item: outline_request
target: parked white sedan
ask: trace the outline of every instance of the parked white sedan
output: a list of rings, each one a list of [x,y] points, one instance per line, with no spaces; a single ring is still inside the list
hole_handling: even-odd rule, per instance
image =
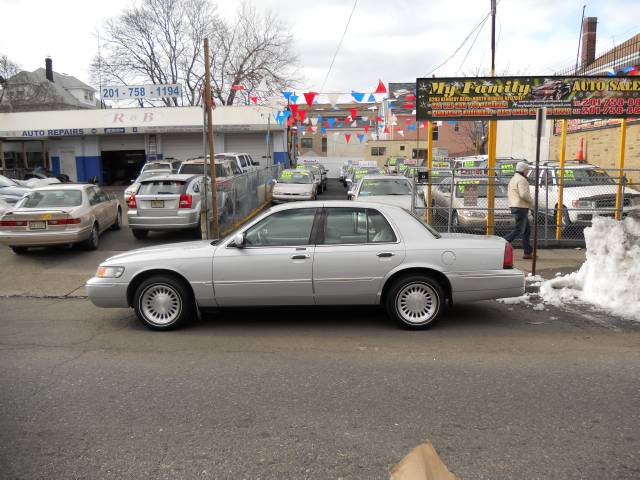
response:
[[[360,180],[354,190],[350,190],[347,195],[349,199],[360,202],[365,201],[385,204],[388,205],[396,205],[411,210],[412,203],[411,199],[413,190],[411,181],[405,177],[378,175],[366,176]],[[423,197],[416,194],[416,204],[420,207],[424,207],[424,202]]]
[[[341,201],[287,203],[273,207],[229,236],[217,242],[198,241],[139,249],[109,258],[100,265],[95,276],[87,282],[86,288],[91,302],[100,307],[133,307],[139,319],[148,327],[158,330],[172,329],[191,319],[198,310],[232,307],[302,305],[383,305],[391,317],[407,328],[425,328],[436,320],[447,303],[518,296],[524,293],[524,274],[512,267],[512,252],[510,244],[501,238],[457,234],[441,235],[401,208],[373,203]]]

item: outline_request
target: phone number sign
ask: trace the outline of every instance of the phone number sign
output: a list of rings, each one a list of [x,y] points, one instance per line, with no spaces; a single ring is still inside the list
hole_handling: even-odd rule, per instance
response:
[[[417,97],[416,114],[417,120],[498,120],[534,119],[538,108],[546,107],[548,118],[611,118],[640,117],[640,79],[636,77],[586,77],[582,76],[567,77],[552,76],[548,77],[493,77],[457,78],[417,78]]]
[[[102,99],[107,100],[136,99],[176,98],[182,95],[181,84],[168,84],[166,85],[146,85],[124,86],[112,86],[102,87],[101,92]]]

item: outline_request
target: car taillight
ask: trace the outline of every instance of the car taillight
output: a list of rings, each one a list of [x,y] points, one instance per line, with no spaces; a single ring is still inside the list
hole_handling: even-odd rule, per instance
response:
[[[27,221],[26,221],[25,221],[5,220],[7,221],[0,221],[0,226],[5,227],[26,226],[27,226]]]
[[[78,218],[69,218],[67,219],[60,219],[48,220],[47,223],[49,225],[68,225],[79,224],[82,220]]]
[[[192,204],[192,196],[188,194],[182,194],[180,195],[179,204],[179,208],[191,208]]]
[[[508,242],[506,242],[504,254],[503,264],[503,268],[506,269],[512,269],[513,267],[513,250],[511,244]]]
[[[135,195],[130,195],[128,199],[127,200],[127,205],[129,209],[133,209],[137,208],[137,205]]]

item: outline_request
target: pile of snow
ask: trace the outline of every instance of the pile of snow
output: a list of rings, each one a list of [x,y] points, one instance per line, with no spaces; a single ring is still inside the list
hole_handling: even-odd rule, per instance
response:
[[[567,303],[588,303],[619,316],[640,321],[640,221],[628,217],[622,222],[604,218],[596,218],[591,227],[585,229],[584,233],[586,242],[586,260],[579,270],[568,275],[556,277],[541,284],[539,294],[544,302],[557,306]]]

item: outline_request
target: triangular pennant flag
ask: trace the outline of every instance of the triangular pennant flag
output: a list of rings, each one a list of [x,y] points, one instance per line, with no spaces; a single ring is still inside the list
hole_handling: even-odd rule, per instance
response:
[[[406,129],[412,131],[416,130],[416,125],[410,125],[406,127]]]
[[[382,117],[378,116],[376,118],[376,122],[381,122],[383,121]]]
[[[324,127],[321,127],[321,131],[322,133],[326,133],[327,131],[326,127],[322,126]]]
[[[297,114],[299,106],[296,104],[292,104],[289,106],[291,113],[295,116]]]
[[[372,140],[376,140],[378,139],[378,135],[375,133],[371,133],[371,136]]]
[[[352,91],[351,96],[358,102],[362,102],[363,98],[364,100],[364,93],[356,92]]]
[[[387,105],[389,109],[392,109],[393,107],[393,101],[389,100],[388,102],[387,100]]]
[[[327,128],[331,127],[330,126],[330,125],[329,121],[325,121],[324,127],[325,126]]]
[[[358,111],[356,108],[351,108],[350,111],[350,115],[352,119],[355,119],[357,115]]]
[[[291,116],[292,112],[290,110],[286,110],[282,112],[283,117],[287,119]]]
[[[278,115],[276,119],[280,125],[282,125],[286,117],[281,113],[283,112],[278,112]]]
[[[359,133],[358,138],[361,144],[363,141],[365,136],[364,134],[360,134]]]
[[[389,133],[389,128],[386,126],[385,125],[383,133]]]
[[[375,93],[387,93],[387,90],[382,80],[379,80],[378,86],[374,92]]]
[[[406,124],[409,124],[413,122],[414,120],[410,118],[406,118],[405,121]]]
[[[313,103],[316,96],[318,95],[317,92],[307,92],[303,94],[306,102],[308,106],[311,106]]]
[[[298,95],[290,95],[290,101],[292,104],[296,104],[299,97]]]
[[[340,95],[339,93],[329,93],[331,94],[327,94],[327,96],[332,107],[335,107]]]
[[[404,104],[404,108],[409,108],[411,109],[415,108],[415,104],[413,103],[408,102]]]
[[[317,131],[317,127],[309,127],[307,128],[311,128],[312,133],[314,133],[314,135]]]
[[[317,118],[318,122],[321,123],[322,123],[323,116],[322,115],[318,115]]]
[[[306,132],[313,133],[313,131],[312,127],[308,126],[306,128]]]
[[[290,91],[282,91],[281,93],[285,100],[289,100],[292,94],[292,92]]]
[[[335,123],[335,118],[331,117],[327,119],[328,126],[331,128],[333,128]]]
[[[397,132],[400,136],[404,137],[404,131],[402,130],[398,130]]]
[[[258,97],[256,96],[251,96],[250,99],[252,103],[257,104],[258,100]]]
[[[405,96],[405,101],[414,101],[416,100],[416,96],[412,94],[409,94]]]
[[[357,127],[357,121],[354,121],[351,123],[351,127]]]
[[[368,126],[370,125],[364,125],[363,128],[366,134],[367,133],[368,133],[370,127]]]
[[[311,123],[314,127],[315,126],[318,124],[319,118],[311,118]]]
[[[245,87],[241,85],[232,85],[230,90],[241,91],[245,89]]]
[[[376,102],[376,99],[374,95],[372,94],[370,94],[367,101],[370,102]]]
[[[351,136],[350,134],[346,134],[344,135],[347,143],[351,142],[350,141]]]
[[[305,121],[307,111],[303,109],[299,109],[297,113],[300,121],[303,122]]]

